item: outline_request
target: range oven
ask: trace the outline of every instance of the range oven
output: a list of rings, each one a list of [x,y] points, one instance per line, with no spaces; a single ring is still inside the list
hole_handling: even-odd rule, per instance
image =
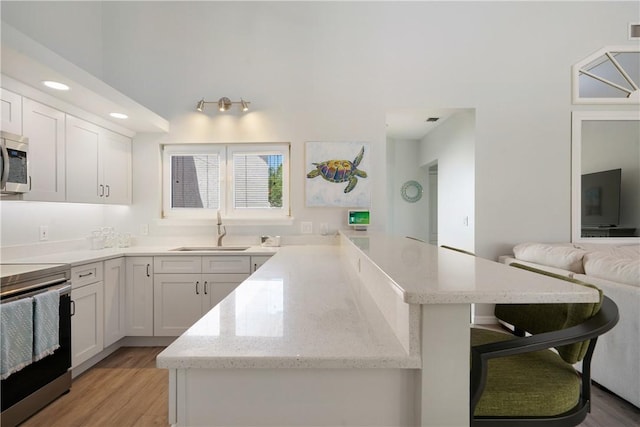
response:
[[[1,286],[0,294],[2,307],[11,302],[32,298],[49,291],[55,291],[59,294],[58,337],[59,347],[51,354],[29,364],[1,381],[0,397],[1,401],[1,409],[0,424],[4,427],[16,426],[60,396],[70,390],[71,383],[71,305],[70,266],[66,264],[1,264],[0,268]],[[3,316],[3,322],[10,323],[6,316]],[[8,326],[3,324],[3,329]]]

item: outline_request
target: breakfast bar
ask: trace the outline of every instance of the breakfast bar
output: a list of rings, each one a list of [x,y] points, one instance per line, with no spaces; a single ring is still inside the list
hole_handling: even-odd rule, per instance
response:
[[[158,356],[157,367],[169,369],[169,421],[176,426],[220,425],[326,425],[463,426],[469,423],[469,350],[470,307],[472,303],[549,303],[598,301],[598,293],[584,287],[409,239],[373,233],[342,232],[336,245],[284,246],[262,267]]]

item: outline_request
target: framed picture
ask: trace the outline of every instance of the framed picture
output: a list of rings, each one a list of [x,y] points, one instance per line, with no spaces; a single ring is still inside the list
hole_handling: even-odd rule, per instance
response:
[[[346,207],[369,208],[371,203],[370,144],[362,142],[306,142],[305,181],[306,207]]]

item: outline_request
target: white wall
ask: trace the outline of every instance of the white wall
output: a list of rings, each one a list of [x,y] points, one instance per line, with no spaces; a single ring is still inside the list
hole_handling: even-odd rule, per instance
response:
[[[428,181],[426,170],[421,170],[419,162],[419,140],[389,140],[387,144],[388,154],[393,160],[389,165],[389,172],[390,180],[388,192],[390,211],[390,220],[389,233],[400,236],[411,236],[428,242],[428,226],[429,222],[428,199]],[[401,198],[401,186],[409,180],[417,181],[423,188],[423,197],[415,203],[410,203]]]
[[[132,209],[128,206],[108,206],[73,203],[60,203],[9,201],[3,200],[0,205],[1,227],[1,240],[2,246],[11,246],[40,243],[40,226],[47,226],[49,231],[48,242],[54,241],[83,239],[89,236],[91,231],[107,225],[115,227],[118,232],[134,232],[129,227],[129,216]]]
[[[383,228],[388,214],[385,123],[385,111],[400,108],[464,107],[476,109],[475,170],[475,252],[488,258],[509,252],[514,244],[527,240],[566,241],[570,239],[570,175],[571,65],[605,45],[627,44],[628,23],[640,14],[638,2],[295,2],[105,2],[101,4],[101,40],[94,40],[95,30],[84,29],[76,15],[57,13],[52,21],[43,18],[57,3],[42,11],[16,3],[8,22],[79,65],[90,58],[87,69],[98,69],[96,52],[86,50],[84,37],[100,50],[104,81],[170,120],[172,131],[162,141],[185,142],[291,141],[292,145],[292,210],[297,222],[286,232],[297,233],[300,220],[313,220],[315,231],[320,221],[338,226],[344,223],[344,210],[304,207],[304,142],[315,140],[335,141],[358,140],[371,142],[374,167],[371,176],[375,189],[371,210]],[[148,194],[141,189],[154,187],[159,165],[154,159],[134,158],[134,202],[131,219],[137,223],[159,217],[159,201],[153,190]],[[222,96],[252,100],[253,112],[246,116],[221,116],[210,109],[205,116],[194,113],[196,102],[203,96],[212,101]],[[145,136],[134,141],[139,150],[154,152],[160,140]],[[38,28],[26,24],[38,15]]]
[[[464,110],[451,116],[431,132],[425,136],[420,143],[418,156],[420,165],[427,166],[437,161],[438,165],[438,244],[452,246],[475,253],[475,207],[476,203],[475,192],[475,112],[471,110]]]

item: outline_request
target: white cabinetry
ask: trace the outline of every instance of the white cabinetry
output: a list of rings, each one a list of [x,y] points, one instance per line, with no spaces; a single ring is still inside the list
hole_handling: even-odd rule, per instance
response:
[[[0,88],[0,96],[1,130],[22,136],[22,96],[13,92]]]
[[[100,161],[99,166],[101,170],[98,175],[102,177],[102,182],[104,186],[104,203],[111,204],[131,204],[132,183],[131,172],[131,139],[122,135],[103,129],[101,136],[99,157],[100,155]]]
[[[202,273],[250,273],[250,257],[246,256],[204,256],[202,259]]]
[[[103,266],[102,262],[73,267],[71,272],[72,286],[71,296],[72,302],[72,367],[76,367],[98,353],[103,350],[103,319]]]
[[[24,194],[23,200],[52,201],[65,201],[65,113],[27,98],[23,99],[23,135],[29,138],[30,186],[30,192]]]
[[[221,301],[243,281],[248,277],[250,268],[250,260],[248,256],[208,256],[202,257],[184,256],[174,257],[156,257],[154,261],[155,270],[154,279],[154,336],[176,336],[181,334],[213,307]]]
[[[270,259],[272,255],[264,256],[266,255],[261,255],[257,256],[251,256],[251,273],[253,273],[258,269],[266,262]]]
[[[104,262],[104,348],[108,347],[125,336],[125,258],[119,258],[108,260]]]
[[[153,257],[126,257],[126,336],[153,336],[153,295],[154,291],[153,286]]]
[[[72,116],[67,115],[66,122],[67,139],[66,144],[66,173],[67,201],[93,203],[124,204],[131,203],[131,139]]]
[[[179,336],[202,315],[202,303],[203,286],[201,274],[154,274],[154,336]]]

